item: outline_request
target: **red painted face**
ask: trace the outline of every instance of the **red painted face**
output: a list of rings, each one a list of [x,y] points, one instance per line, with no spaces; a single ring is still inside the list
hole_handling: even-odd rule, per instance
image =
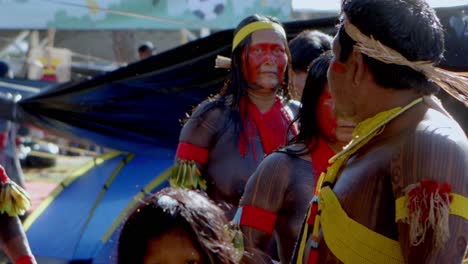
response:
[[[284,75],[288,60],[284,43],[284,41],[274,30],[263,30],[252,33],[252,42],[248,50],[244,54],[243,70],[244,76],[247,82],[256,86],[263,88],[275,89],[284,82]]]
[[[337,120],[334,114],[334,109],[333,111],[334,103],[330,93],[328,89],[325,89],[320,96],[317,108],[317,115],[318,123],[321,134],[325,136],[328,140],[334,141],[336,140],[336,136]]]
[[[258,75],[267,74],[274,74],[276,77],[279,83],[282,83],[284,78],[284,72],[286,67],[287,61],[285,57],[286,53],[284,47],[277,44],[267,43],[262,43],[253,45],[249,48],[248,55],[248,60],[247,67],[249,82],[253,83],[257,83],[260,76]],[[271,67],[265,66],[263,64],[271,64]]]

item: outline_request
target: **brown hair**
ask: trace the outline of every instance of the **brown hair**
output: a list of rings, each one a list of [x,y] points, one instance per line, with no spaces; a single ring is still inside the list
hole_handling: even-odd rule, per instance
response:
[[[126,221],[120,235],[118,249],[118,264],[128,264],[143,263],[143,258],[146,252],[146,245],[149,240],[177,227],[187,229],[195,245],[197,245],[207,261],[212,264],[223,263],[232,264],[236,263],[235,250],[228,232],[226,231],[227,221],[222,210],[218,207],[205,195],[196,191],[177,188],[166,188],[156,194],[152,195],[141,201],[141,204],[135,208]]]

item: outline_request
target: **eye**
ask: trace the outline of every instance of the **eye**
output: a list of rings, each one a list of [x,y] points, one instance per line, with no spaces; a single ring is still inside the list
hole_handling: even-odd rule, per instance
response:
[[[272,47],[272,52],[275,54],[281,54],[285,53],[285,48],[279,45],[276,45]]]
[[[263,52],[263,49],[259,47],[256,47],[254,50],[255,53],[259,53]]]

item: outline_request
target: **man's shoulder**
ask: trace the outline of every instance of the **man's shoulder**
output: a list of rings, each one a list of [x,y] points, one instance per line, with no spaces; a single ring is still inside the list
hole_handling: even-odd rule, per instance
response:
[[[267,167],[271,169],[277,169],[278,165],[283,165],[288,166],[292,161],[292,157],[285,152],[281,150],[272,153],[265,157],[263,161],[261,163],[262,166]]]
[[[262,178],[267,178],[270,180],[275,180],[275,178],[288,176],[294,167],[296,166],[295,161],[298,158],[281,151],[277,151],[272,153],[265,157],[259,165],[257,169],[257,173],[261,174]]]
[[[439,148],[459,148],[468,152],[468,140],[465,133],[456,121],[442,113],[431,109],[429,109],[424,119],[417,125],[412,137],[408,140],[414,141],[418,143],[430,145],[438,145],[439,149],[437,151],[442,150]]]
[[[283,152],[274,152],[264,158],[250,178],[249,181],[257,182],[261,186],[269,186],[274,185],[276,189],[282,189],[277,193],[281,193],[290,187],[294,183],[298,182],[301,177],[297,177],[297,171],[303,171],[307,169],[312,173],[311,165],[307,168],[303,167],[301,163],[297,163],[299,159]],[[269,191],[269,188],[264,188],[264,191]],[[304,181],[300,182],[304,184]]]
[[[274,152],[269,155],[261,162],[260,167],[266,173],[274,174],[278,174],[283,176],[287,175],[291,176],[295,174],[295,171],[311,170],[311,164],[310,160],[306,160],[302,158],[304,155],[308,155],[308,151],[296,143],[292,145],[286,146]]]
[[[463,131],[454,120],[441,113],[430,113],[430,109],[425,118],[417,124],[414,132],[402,142],[400,151],[392,162],[395,168],[400,168],[405,174],[405,178],[403,186],[425,179],[430,179],[451,184],[454,184],[463,179],[468,169],[468,141],[466,136]]]
[[[300,158],[305,155],[309,156],[309,152],[308,148],[303,145],[305,144],[299,143],[295,143],[280,148],[273,153],[279,153],[287,158],[292,160]]]

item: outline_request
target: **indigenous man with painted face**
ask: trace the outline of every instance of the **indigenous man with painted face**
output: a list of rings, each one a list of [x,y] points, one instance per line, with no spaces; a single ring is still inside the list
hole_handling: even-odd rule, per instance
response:
[[[256,262],[259,258],[268,259],[270,258],[257,250],[265,251],[267,243],[274,232],[278,245],[278,249],[281,263],[289,263],[300,228],[302,221],[314,192],[314,185],[320,174],[328,165],[328,160],[350,140],[353,126],[347,122],[337,121],[333,114],[333,102],[327,84],[327,70],[332,56],[331,52],[327,52],[312,62],[309,70],[301,102],[302,106],[297,117],[299,129],[299,133],[292,141],[290,145],[271,154],[262,161],[247,183],[235,221],[240,224],[245,238],[246,251],[251,254],[245,254],[244,263]]]
[[[182,129],[176,156],[176,161],[171,181],[173,185],[191,188],[204,188],[211,199],[223,206],[228,218],[232,219],[248,179],[265,155],[286,144],[288,139],[288,127],[292,119],[292,112],[283,103],[283,98],[288,98],[290,62],[285,30],[275,19],[258,15],[253,15],[242,20],[236,30],[232,46],[231,67],[231,78],[220,93],[199,105]],[[290,136],[296,135],[294,129]]]
[[[328,72],[328,78],[337,114],[346,119],[358,122],[351,143],[331,159],[332,164],[321,177],[296,248],[292,263],[462,263],[467,251],[468,223],[467,179],[468,175],[468,142],[465,134],[433,95],[440,86],[467,105],[468,85],[468,74],[449,72],[435,66],[441,58],[444,50],[443,30],[435,13],[424,0],[345,0],[342,4],[342,20],[333,44],[334,58]]]

